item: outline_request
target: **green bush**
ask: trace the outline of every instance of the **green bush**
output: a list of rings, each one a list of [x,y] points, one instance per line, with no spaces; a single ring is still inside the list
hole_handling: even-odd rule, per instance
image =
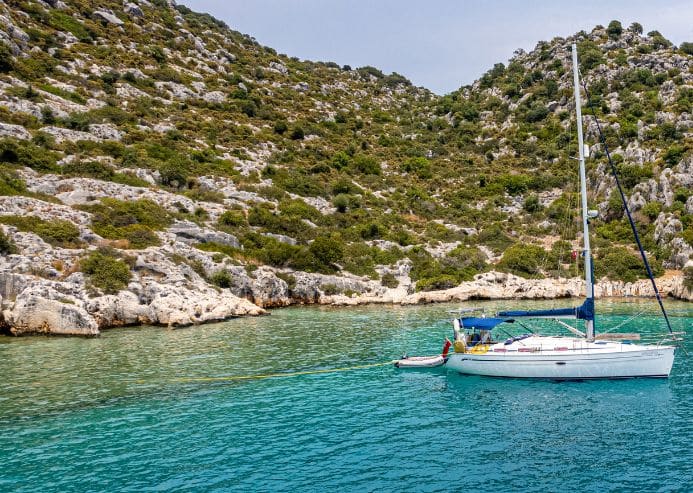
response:
[[[653,177],[652,165],[632,165],[624,163],[621,163],[616,166],[621,184],[624,188],[629,190],[642,181]]]
[[[377,273],[375,270],[376,261],[374,257],[378,254],[374,250],[380,250],[374,247],[370,247],[364,243],[357,242],[346,245],[344,249],[344,258],[342,264],[344,270],[360,276],[367,276],[373,278],[377,278]]]
[[[664,161],[668,167],[673,167],[677,165],[682,158],[685,152],[685,147],[675,144],[668,149],[663,156]]]
[[[350,199],[348,195],[344,194],[339,194],[334,197],[332,202],[333,206],[337,209],[337,212],[343,213],[347,211],[350,203]]]
[[[606,277],[612,280],[620,280],[626,282],[632,282],[638,279],[647,277],[647,273],[641,259],[638,255],[623,247],[618,246],[605,249],[600,249],[597,253],[597,260],[595,263],[595,276],[598,278]],[[654,275],[658,276],[664,273],[661,262],[651,256],[648,259]]]
[[[220,270],[215,272],[210,278],[210,282],[215,285],[221,288],[230,288],[232,285],[232,278],[229,272],[225,270]]]
[[[290,134],[290,138],[293,140],[303,140],[305,136],[305,132],[302,127],[298,126],[292,130]]]
[[[14,139],[0,139],[0,162],[29,167],[40,172],[55,172],[59,170],[57,163],[57,154],[42,147],[36,145],[31,142],[14,140]]]
[[[411,173],[422,179],[428,179],[432,177],[431,166],[429,160],[423,157],[417,157],[409,159],[400,165],[400,169],[402,172],[410,174]]]
[[[235,228],[241,226],[247,225],[247,220],[243,211],[241,210],[229,210],[222,213],[219,217],[218,222],[218,226],[222,229]]]
[[[642,34],[643,32],[643,27],[640,23],[634,22],[630,25],[629,30],[632,31],[634,33],[638,34]]]
[[[646,216],[652,221],[656,220],[659,214],[662,210],[662,204],[657,201],[654,201],[646,203],[641,210],[644,215]]]
[[[274,275],[283,280],[287,283],[288,290],[291,291],[295,289],[297,282],[296,278],[293,274],[279,272]]]
[[[544,104],[537,102],[532,105],[528,111],[525,116],[525,121],[529,123],[539,122],[544,119],[548,116],[549,112],[548,108]]]
[[[131,274],[129,266],[122,260],[116,257],[114,251],[107,249],[99,249],[91,253],[80,261],[81,271],[85,273],[91,285],[99,289],[105,294],[115,294],[121,290],[126,288],[131,278]]]
[[[324,284],[320,286],[320,288],[323,292],[325,295],[330,296],[336,295],[341,293],[341,290],[334,284]]]
[[[198,243],[193,246],[198,249],[203,251],[220,253],[228,256],[232,258],[238,258],[243,254],[243,250],[227,245],[214,242],[207,242],[205,243]]]
[[[523,204],[523,209],[529,213],[533,213],[541,211],[543,207],[539,200],[538,195],[532,194],[526,198]]]
[[[477,237],[478,243],[486,246],[496,253],[500,253],[512,245],[514,242],[503,230],[499,224],[493,224],[481,230]]]
[[[126,173],[120,173],[115,171],[109,166],[99,162],[94,161],[84,162],[76,161],[63,165],[62,170],[62,175],[71,176],[88,177],[105,181],[109,181],[122,184],[138,187],[148,187],[149,183],[139,178],[132,174]]]
[[[461,245],[451,251],[439,261],[443,273],[454,276],[458,282],[472,280],[474,275],[487,269],[487,258],[485,254],[475,247],[468,247]]]
[[[380,165],[376,159],[372,157],[363,155],[358,155],[352,160],[350,164],[351,168],[360,173],[370,175],[380,175],[382,171]]]
[[[590,40],[584,40],[578,44],[578,50],[580,61],[581,69],[585,71],[595,67],[603,63],[604,59],[601,49],[596,43]]]
[[[416,291],[428,291],[449,289],[458,285],[459,283],[454,276],[442,274],[434,277],[421,279],[416,283]]]
[[[115,227],[108,225],[94,227],[94,231],[105,238],[127,240],[128,244],[126,248],[143,249],[150,246],[156,246],[160,245],[159,237],[148,226],[141,224],[131,224],[119,227]]]
[[[382,275],[381,281],[381,285],[383,286],[391,289],[396,288],[399,286],[399,282],[395,276],[391,273],[386,273]]]
[[[279,202],[278,208],[282,215],[285,216],[297,217],[302,219],[315,220],[320,219],[321,214],[315,207],[311,206],[301,199],[286,199]]]
[[[321,196],[325,195],[325,190],[321,182],[315,178],[299,170],[292,169],[290,170],[280,170],[272,177],[274,184],[288,192],[303,196]]]
[[[82,243],[79,238],[80,232],[78,228],[71,222],[63,220],[56,220],[46,221],[34,216],[0,216],[0,222],[14,226],[21,231],[32,232],[36,234],[45,241],[53,246],[65,248],[75,248],[80,247]]]
[[[110,198],[103,198],[100,204],[83,206],[82,209],[92,213],[92,228],[94,232],[105,238],[127,240],[130,248],[135,248],[139,249],[159,245],[160,240],[154,231],[166,229],[172,222],[172,216],[162,207],[148,199],[143,199],[135,201],[122,201]]]
[[[497,181],[505,190],[509,195],[518,195],[524,193],[529,187],[531,182],[531,178],[525,175],[511,174],[504,174],[499,177]]]
[[[12,53],[8,45],[4,43],[0,43],[0,73],[4,73],[9,72],[13,69],[14,63]]]
[[[189,163],[182,159],[175,159],[161,163],[158,169],[161,177],[161,182],[165,185],[175,188],[180,188],[184,186],[190,173],[190,163]]]
[[[10,237],[8,237],[0,228],[0,254],[4,255],[13,254],[17,253],[17,249],[16,246]]]
[[[528,244],[517,244],[508,248],[504,253],[498,265],[499,269],[509,272],[522,277],[531,278],[542,278],[541,268],[546,262],[549,253],[539,246]]]
[[[13,172],[9,170],[0,170],[0,196],[5,196],[26,195],[27,191],[26,185],[23,179],[22,179]]]
[[[333,264],[342,260],[344,256],[344,252],[341,241],[332,237],[319,236],[310,244],[309,249],[310,251],[317,260],[326,266],[330,266]]]
[[[351,160],[351,156],[344,152],[340,151],[335,154],[330,162],[331,166],[337,170],[341,170],[345,168],[350,164]],[[335,191],[336,194],[340,192]]]
[[[59,10],[51,9],[48,21],[50,26],[61,31],[68,31],[74,35],[80,42],[90,42],[92,39],[92,33],[85,26],[70,15]]]

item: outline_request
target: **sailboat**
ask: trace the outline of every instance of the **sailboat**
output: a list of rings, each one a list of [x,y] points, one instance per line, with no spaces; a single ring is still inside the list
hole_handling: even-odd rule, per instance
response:
[[[629,341],[608,340],[595,336],[595,309],[593,273],[588,221],[597,214],[588,210],[579,77],[576,44],[572,44],[572,59],[579,151],[579,172],[580,178],[586,296],[584,302],[578,307],[527,311],[501,311],[490,317],[470,312],[461,313],[453,319],[454,351],[447,359],[446,368],[465,374],[499,377],[534,378],[563,380],[606,379],[644,377],[668,378],[673,364],[676,346],[662,343],[655,345],[633,344]],[[495,343],[491,331],[498,326],[526,318],[553,319],[574,333],[575,337],[526,334]],[[614,174],[625,209],[658,301],[673,341],[675,337],[630,213],[618,177]],[[561,320],[575,319],[584,321],[584,333]],[[608,150],[605,146],[607,157],[613,166]]]

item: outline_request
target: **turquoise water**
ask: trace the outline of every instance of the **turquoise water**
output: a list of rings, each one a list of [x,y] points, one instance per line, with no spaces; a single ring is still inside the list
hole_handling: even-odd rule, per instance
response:
[[[693,478],[693,366],[689,357],[679,350],[670,379],[560,383],[460,376],[439,370],[401,371],[387,365],[351,371],[254,380],[191,381],[186,379],[315,370],[379,363],[403,354],[435,354],[450,331],[446,311],[454,305],[430,305],[413,307],[299,308],[275,310],[271,316],[178,330],[148,327],[113,329],[97,339],[0,338],[0,461],[0,491],[42,492],[93,491],[589,491],[690,491]],[[653,338],[664,330],[650,303],[599,303],[601,327],[612,327],[649,306],[649,310],[621,331],[638,331]],[[675,329],[688,331],[687,350],[693,352],[691,340],[692,305],[671,302]],[[531,303],[532,307],[556,306],[552,303]],[[492,310],[500,304],[480,303]],[[503,303],[510,308],[529,304]]]

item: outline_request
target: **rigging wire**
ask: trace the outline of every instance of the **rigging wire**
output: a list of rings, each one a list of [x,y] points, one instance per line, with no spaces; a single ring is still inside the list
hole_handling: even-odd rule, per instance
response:
[[[648,308],[644,308],[634,315],[622,322],[612,327],[607,330],[600,330],[600,334],[606,334],[618,329],[634,320],[639,317],[648,310],[646,309]]]
[[[601,128],[594,106],[590,100],[590,95],[585,82],[581,76],[582,86],[586,94],[588,103],[600,137],[600,142],[603,146],[609,164],[629,222],[631,229],[633,233],[649,278],[652,284],[654,292],[670,334],[674,334],[665,308],[659,291],[656,284],[650,265],[640,239],[637,228],[633,219],[621,184],[618,175],[616,167],[611,157],[606,140]]]

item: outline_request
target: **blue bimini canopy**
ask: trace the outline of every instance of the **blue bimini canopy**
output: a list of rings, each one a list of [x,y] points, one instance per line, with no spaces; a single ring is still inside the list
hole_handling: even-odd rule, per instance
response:
[[[523,311],[508,311],[498,312],[497,316],[506,317],[546,318],[573,318],[585,320],[594,320],[594,298],[587,298],[583,304],[577,307],[555,309]]]
[[[465,317],[460,319],[461,325],[463,328],[485,330],[490,330],[500,324],[506,322],[511,323],[514,321],[510,318],[485,318],[469,317]]]

